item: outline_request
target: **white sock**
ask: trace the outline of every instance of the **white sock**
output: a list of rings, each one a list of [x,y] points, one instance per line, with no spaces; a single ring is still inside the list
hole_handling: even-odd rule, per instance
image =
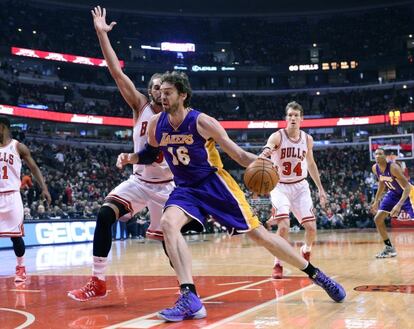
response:
[[[16,257],[17,261],[17,265],[20,266],[24,266],[24,256],[20,256],[22,257]]]
[[[303,247],[305,252],[310,252],[312,247],[313,246],[308,246],[305,242],[304,246],[305,247]]]
[[[278,264],[278,265],[282,266],[281,261],[277,258],[275,256],[274,261],[274,266]]]
[[[97,279],[104,280],[105,280],[105,275],[107,263],[107,257],[101,257],[93,256],[93,267],[92,272],[94,277],[95,276],[99,278]]]

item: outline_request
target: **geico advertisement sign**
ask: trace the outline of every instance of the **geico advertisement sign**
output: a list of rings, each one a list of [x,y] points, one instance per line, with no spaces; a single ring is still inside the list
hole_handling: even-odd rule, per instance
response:
[[[55,247],[51,246],[45,247],[40,247],[36,254],[36,269],[45,269],[54,267],[58,267],[77,266],[90,264],[92,261],[92,254],[93,244],[73,244],[71,245],[59,246]]]
[[[40,223],[36,224],[35,233],[36,231],[36,238],[39,244],[47,244],[62,243],[75,242],[92,241],[96,224],[96,222],[92,221],[86,222],[66,222],[44,223]]]

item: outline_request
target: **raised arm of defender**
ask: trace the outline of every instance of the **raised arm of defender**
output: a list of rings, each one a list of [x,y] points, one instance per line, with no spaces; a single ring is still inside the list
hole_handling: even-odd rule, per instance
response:
[[[146,96],[136,90],[134,83],[131,80],[122,70],[119,60],[109,40],[108,34],[116,24],[116,22],[112,22],[108,25],[106,22],[106,9],[98,6],[91,11],[93,18],[94,25],[99,41],[101,49],[108,66],[111,75],[115,81],[122,95],[125,100],[133,110],[135,121],[139,116],[140,112],[148,101]]]

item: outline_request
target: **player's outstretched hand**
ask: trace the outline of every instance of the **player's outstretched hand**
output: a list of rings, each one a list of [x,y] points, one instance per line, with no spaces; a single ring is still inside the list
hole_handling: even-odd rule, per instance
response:
[[[121,153],[120,155],[119,153],[117,160],[116,165],[119,169],[123,169],[124,166],[128,164],[136,164],[138,160],[138,155],[135,153]]]
[[[261,158],[269,158],[271,156],[272,152],[272,151],[269,147],[265,147],[262,151],[260,155],[258,156]]]
[[[106,33],[112,30],[112,29],[117,23],[113,21],[108,25],[106,22],[106,9],[99,6],[98,6],[91,10],[91,11],[93,18],[94,26],[97,33],[101,33],[104,32]]]
[[[51,203],[51,196],[48,190],[46,189],[42,191],[41,196],[45,199],[46,199],[48,205],[52,204]]]
[[[374,201],[371,206],[370,211],[374,216],[377,212],[378,210],[378,202],[376,202]]]
[[[324,189],[318,191],[320,202],[321,207],[324,209],[326,209],[327,203],[327,195]]]
[[[401,211],[402,206],[398,204],[396,205],[392,208],[392,209],[390,213],[391,218],[396,217],[398,217]]]

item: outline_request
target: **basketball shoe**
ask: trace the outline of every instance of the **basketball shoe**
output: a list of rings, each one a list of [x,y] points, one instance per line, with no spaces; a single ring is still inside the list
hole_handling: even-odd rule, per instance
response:
[[[315,284],[323,288],[330,297],[336,302],[341,302],[345,299],[346,295],[346,293],[343,287],[338,283],[324,274],[321,270],[317,269],[316,270],[316,274],[311,279]]]
[[[310,256],[311,252],[309,251],[305,251],[305,245],[302,245],[300,249],[301,254],[304,259],[308,261],[310,260]]]
[[[276,263],[273,268],[271,277],[274,279],[282,279],[283,275],[283,267],[280,263]]]
[[[165,309],[159,312],[158,315],[159,318],[170,322],[177,322],[190,319],[199,319],[206,318],[207,314],[206,310],[198,296],[192,292],[188,289],[184,289],[186,290],[182,290],[180,296],[173,307]]]
[[[87,301],[96,298],[102,298],[107,296],[106,281],[98,279],[98,277],[92,276],[88,282],[85,286],[79,289],[73,290],[68,292],[68,297],[81,302]]]
[[[387,258],[396,257],[397,255],[396,249],[393,247],[389,247],[391,246],[386,245],[382,251],[376,255],[376,258]]]
[[[25,266],[21,266],[17,265],[16,267],[15,276],[14,282],[25,282],[27,277],[26,275],[26,271]]]

